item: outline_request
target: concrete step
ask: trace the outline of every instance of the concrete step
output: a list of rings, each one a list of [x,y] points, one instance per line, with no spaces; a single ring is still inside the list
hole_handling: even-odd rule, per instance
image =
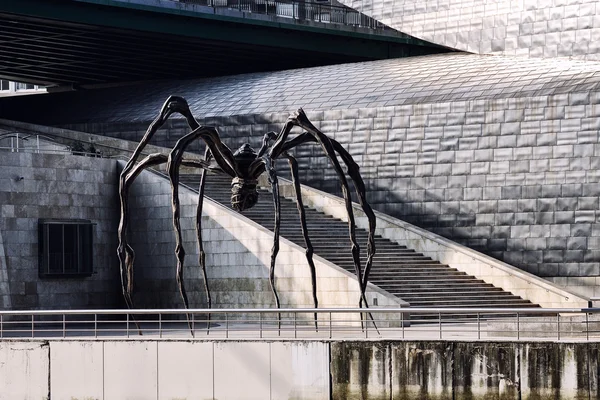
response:
[[[376,235],[375,244],[377,249],[371,274],[370,281],[385,290],[415,304],[422,306],[431,305],[437,307],[476,307],[490,305],[496,306],[501,305],[531,307],[531,303],[464,273],[389,240]],[[306,218],[309,235],[315,253],[349,271],[354,272],[354,265],[350,250],[348,223],[305,207]],[[280,198],[281,220],[280,235],[303,247],[305,246],[300,224],[296,201]],[[260,189],[259,194],[259,201],[255,207],[241,214],[270,230],[274,230],[274,211],[272,195],[269,191]],[[208,177],[204,194],[230,208],[231,179],[212,175]],[[357,229],[356,236],[361,252],[361,268],[366,260],[366,243],[369,235],[365,230]],[[197,188],[200,175],[181,175],[181,181],[191,188]]]

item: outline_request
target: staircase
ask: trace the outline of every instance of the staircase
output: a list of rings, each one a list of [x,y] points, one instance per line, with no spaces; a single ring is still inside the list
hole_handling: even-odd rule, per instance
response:
[[[375,236],[376,252],[369,281],[379,287],[410,303],[411,307],[428,307],[439,308],[462,307],[484,307],[488,308],[505,307],[539,307],[530,302],[458,270],[450,267],[380,236]],[[314,253],[347,270],[354,273],[347,223],[309,208],[305,207],[308,231],[314,249]],[[281,197],[281,236],[305,248],[295,201]],[[242,214],[273,232],[274,226],[274,210],[271,191],[259,190],[259,202],[253,207]],[[207,179],[205,190],[206,196],[230,208],[230,180],[211,174]],[[366,254],[367,231],[357,228],[356,234],[361,250],[361,260],[364,266]],[[180,182],[197,191],[199,181],[199,175],[181,175]]]

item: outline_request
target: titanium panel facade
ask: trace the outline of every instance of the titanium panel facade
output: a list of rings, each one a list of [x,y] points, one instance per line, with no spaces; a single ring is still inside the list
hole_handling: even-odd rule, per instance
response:
[[[587,60],[600,60],[600,4],[595,0],[487,0],[483,1],[463,0],[341,0],[340,2],[376,19],[402,32],[430,42],[473,53],[486,54],[518,55],[549,58],[564,57]]]

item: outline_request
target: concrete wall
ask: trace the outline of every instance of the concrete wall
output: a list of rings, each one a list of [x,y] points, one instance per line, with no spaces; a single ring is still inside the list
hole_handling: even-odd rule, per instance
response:
[[[438,44],[465,51],[483,54],[523,55],[533,57],[567,57],[589,60],[600,60],[600,47],[598,43],[600,23],[600,10],[595,0],[543,0],[488,0],[484,2],[469,0],[404,0],[367,2],[360,0],[340,0],[340,2],[372,17],[404,33]]]
[[[579,399],[598,398],[598,343],[507,343],[477,342],[473,343],[455,342],[396,342],[388,343],[342,342],[331,344],[332,393],[334,399],[396,399],[409,400],[416,399],[519,399],[528,400],[549,398],[556,399]]]
[[[117,215],[116,192],[116,161],[67,155],[30,154],[2,152],[0,156],[0,167],[3,171],[0,183],[0,307],[15,309],[35,309],[109,307],[121,304],[118,292],[118,261],[116,257],[116,233]],[[71,219],[87,219],[96,224],[93,231],[94,247],[93,257],[94,273],[91,277],[62,279],[54,278],[38,278],[38,220],[42,218]]]
[[[132,398],[155,399],[193,398],[204,399],[333,399],[337,400],[370,399],[432,400],[437,399],[579,399],[598,398],[598,343],[421,342],[320,342],[150,341],[61,341],[7,341],[0,343],[0,399],[111,399]]]
[[[202,224],[208,277],[214,308],[274,308],[274,299],[268,279],[273,234],[254,222],[207,198],[204,202]],[[182,304],[176,285],[175,274],[175,234],[172,226],[171,191],[168,179],[149,172],[141,173],[131,188],[131,244],[136,252],[134,301],[138,307],[157,308],[167,307],[180,308]],[[310,275],[303,248],[280,237],[280,246],[275,273],[276,283],[282,306],[313,308]],[[195,226],[197,194],[183,187],[180,192],[182,234],[186,253],[185,282],[191,307],[206,307],[204,285],[199,265]],[[354,307],[358,305],[359,295],[358,283],[353,274],[315,255],[314,259],[317,272],[317,288],[320,307]],[[367,296],[371,304],[373,298],[377,296],[379,306],[406,306],[405,302],[370,284]]]

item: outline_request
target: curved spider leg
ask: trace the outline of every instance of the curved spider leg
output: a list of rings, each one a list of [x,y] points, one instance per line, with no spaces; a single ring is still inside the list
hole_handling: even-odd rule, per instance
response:
[[[356,237],[356,227],[354,217],[353,209],[348,182],[337,158],[333,144],[331,139],[316,128],[310,121],[302,109],[299,109],[295,115],[289,118],[293,123],[305,130],[314,137],[321,146],[334,167],[340,181],[348,218],[349,232],[350,240],[352,244],[351,250],[360,292],[360,296],[359,307],[365,306],[365,309],[369,307],[365,294],[367,285],[363,285],[363,276],[361,271],[360,250]],[[371,313],[367,314],[375,326],[375,322]]]
[[[134,167],[136,162],[147,144],[156,132],[164,123],[170,113],[171,97],[163,105],[159,114],[152,122],[149,126],[141,141],[136,147],[130,158],[121,172],[119,179],[119,191],[120,217],[117,234],[118,238],[117,257],[118,255],[123,295],[128,309],[134,308],[132,297],[133,287],[133,272],[135,256],[135,252],[128,242],[127,232],[129,221],[129,214],[128,210],[129,198],[128,193],[131,182],[127,183],[127,177]]]
[[[176,274],[176,278],[179,290],[186,309],[189,308],[189,304],[183,277],[183,271],[185,256],[185,250],[182,243],[182,238],[180,220],[179,181],[179,167],[182,162],[184,153],[188,145],[198,138],[203,139],[211,153],[221,168],[228,172],[227,167],[232,171],[237,171],[237,166],[232,155],[230,160],[227,157],[227,153],[221,153],[222,148],[229,148],[221,142],[218,133],[214,127],[199,127],[178,140],[175,146],[169,154],[166,168],[168,173],[171,185],[172,195],[173,226],[176,234],[176,245],[175,252],[177,260]],[[230,164],[234,165],[234,169],[229,168]],[[188,324],[190,323],[188,314]]]
[[[318,308],[316,269],[313,260],[313,255],[314,251],[308,234],[305,212],[302,199],[297,160],[291,155],[286,152],[282,155],[287,158],[292,174],[292,180],[294,187],[297,201],[297,205],[302,232],[306,247],[305,255],[308,263],[311,275],[312,291],[313,300],[315,308]],[[317,313],[314,314],[315,327],[317,331],[318,329]]]
[[[281,308],[280,301],[275,284],[275,268],[276,260],[279,250],[279,236],[281,221],[279,190],[278,179],[273,165],[273,161],[267,154],[260,159],[263,161],[265,169],[268,174],[268,180],[272,188],[275,215],[274,238],[273,246],[271,250],[271,254],[269,276],[269,281],[275,300],[277,309]],[[278,328],[281,329],[281,314],[278,312]]]
[[[366,287],[371,269],[374,255],[376,251],[375,242],[376,216],[366,198],[366,190],[364,182],[360,174],[358,165],[349,153],[340,143],[333,139],[331,139],[334,148],[341,157],[347,167],[347,172],[354,184],[356,192],[358,196],[359,202],[363,210],[367,217],[369,226],[368,234],[367,253],[367,258],[363,272],[362,283],[363,287],[362,290],[366,290]]]
[[[207,171],[206,169],[202,169],[198,191],[198,199],[196,215],[196,231],[199,253],[198,257],[203,276],[205,291],[207,298],[207,305],[210,310],[212,307],[212,301],[208,281],[205,258],[205,253],[203,247],[201,223],[202,223],[202,214],[204,193]],[[204,162],[210,162],[212,155],[207,146],[205,151]],[[208,314],[207,333],[208,334],[210,327],[210,322],[211,314]]]
[[[362,286],[362,276],[360,260],[360,249],[356,237],[356,229],[349,187],[347,180],[335,153],[333,146],[329,137],[318,130],[310,121],[302,109],[299,109],[291,119],[295,124],[305,130],[315,138],[326,154],[333,166],[341,183],[342,193],[345,201],[346,211],[348,215],[349,234],[352,245],[351,249],[356,273],[361,293],[362,300],[367,304],[366,298]]]
[[[272,131],[268,132],[263,136],[262,145],[257,154],[257,158],[261,158],[268,149],[271,141],[276,139],[278,135],[275,132]]]
[[[340,143],[335,140],[330,138],[330,140],[335,150],[342,158],[348,169],[348,173],[353,181],[360,204],[367,217],[369,224],[367,261],[364,269],[362,282],[365,287],[367,283],[372,264],[373,257],[376,251],[374,238],[376,225],[376,219],[373,211],[366,198],[366,191],[363,179],[359,171],[359,167],[350,155]],[[285,143],[281,151],[285,152],[301,144],[312,142],[316,142],[315,138],[306,132]]]
[[[367,259],[361,283],[362,285],[362,290],[366,290],[369,275],[372,265],[374,255],[376,251],[375,243],[374,239],[376,223],[376,219],[373,211],[366,198],[366,191],[363,179],[359,171],[359,166],[356,164],[351,156],[340,143],[335,140],[330,138],[330,140],[335,150],[342,158],[348,169],[348,173],[353,181],[361,206],[368,219],[369,226],[367,250]],[[311,142],[317,142],[316,138],[307,132],[305,132],[300,135],[286,142],[282,148],[283,153],[299,145]],[[377,329],[375,322],[371,316],[375,329]],[[362,296],[359,303],[362,307]]]
[[[118,254],[120,261],[120,265],[125,267],[120,269],[123,294],[126,303],[129,309],[133,308],[133,302],[132,298],[133,288],[133,268],[135,257],[135,253],[132,247],[127,243],[125,233],[127,228],[128,220],[127,200],[130,187],[137,176],[146,168],[166,162],[166,156],[156,153],[148,156],[138,164],[131,168],[128,174],[122,177],[120,184],[121,207],[125,206],[121,216],[121,222],[119,228],[123,236],[120,237],[120,245],[118,249]],[[142,335],[141,329],[136,319],[133,316],[133,321],[138,329],[138,333]]]

